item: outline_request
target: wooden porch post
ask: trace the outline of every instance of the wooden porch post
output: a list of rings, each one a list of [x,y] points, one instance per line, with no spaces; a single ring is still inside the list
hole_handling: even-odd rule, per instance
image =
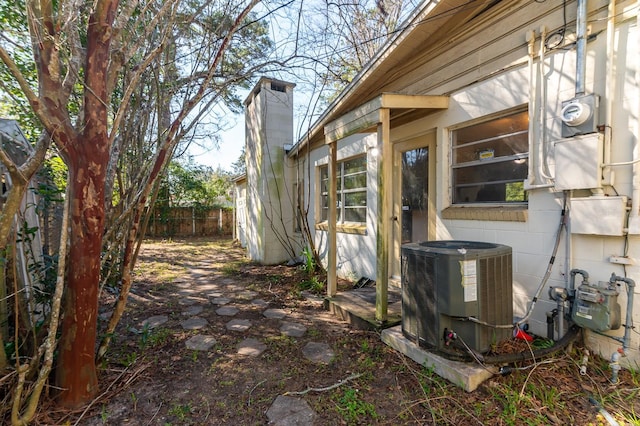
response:
[[[382,145],[377,164],[378,170],[378,204],[377,227],[377,261],[376,284],[376,320],[382,322],[387,321],[388,307],[389,252],[390,241],[392,202],[392,193],[391,189],[392,179],[392,163],[393,155],[390,137],[390,110],[386,108],[380,108],[380,121],[378,125],[378,143]]]
[[[327,296],[332,297],[336,295],[337,291],[337,253],[336,255],[337,245],[336,227],[337,219],[337,175],[336,171],[337,165],[337,141],[331,141],[329,144],[328,185],[328,257],[327,278]]]

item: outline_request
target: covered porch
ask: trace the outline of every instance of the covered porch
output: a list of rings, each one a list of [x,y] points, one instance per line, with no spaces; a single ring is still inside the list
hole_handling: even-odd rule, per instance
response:
[[[390,286],[392,262],[398,262],[397,255],[400,241],[393,227],[394,221],[398,221],[397,213],[394,213],[394,142],[392,136],[392,129],[449,107],[449,96],[409,95],[390,93],[383,93],[324,126],[324,138],[329,150],[328,215],[327,291],[325,307],[341,318],[360,328],[379,329],[399,325],[401,318],[401,290],[399,285]],[[338,292],[337,259],[337,206],[338,202],[337,189],[337,144],[339,140],[357,133],[373,133],[377,133],[377,209],[371,216],[375,218],[376,236],[376,277],[375,284]]]

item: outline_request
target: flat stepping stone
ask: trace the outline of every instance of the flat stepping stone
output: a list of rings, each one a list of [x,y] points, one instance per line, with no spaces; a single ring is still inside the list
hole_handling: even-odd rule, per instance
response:
[[[183,306],[190,306],[196,304],[197,302],[196,300],[189,298],[183,298],[179,300],[179,304]],[[184,293],[184,290],[183,291]]]
[[[160,315],[156,316],[153,316],[147,319],[146,319],[142,322],[142,326],[151,329],[155,328],[167,322],[168,322],[168,316],[164,315]]]
[[[247,338],[238,344],[237,347],[238,351],[236,352],[241,355],[256,356],[260,355],[263,351],[267,349],[266,345],[257,339],[253,338]]]
[[[230,303],[231,299],[223,297],[218,297],[211,300],[211,303],[217,305],[224,305]]]
[[[258,294],[257,292],[248,290],[247,291],[243,291],[238,293],[237,296],[239,299],[244,300],[251,300],[255,298]]]
[[[263,316],[264,316],[271,319],[282,319],[286,316],[286,312],[282,309],[268,309],[263,312]]]
[[[226,324],[226,326],[227,330],[234,331],[244,331],[248,330],[251,326],[252,325],[250,321],[246,319],[235,319],[230,321]]]
[[[206,319],[199,317],[196,316],[188,319],[180,323],[183,328],[189,330],[197,330],[202,328],[208,325],[208,321]]]
[[[231,278],[224,278],[220,280],[220,284],[225,285],[230,285],[235,283],[235,280]]]
[[[269,303],[266,301],[262,299],[255,299],[251,301],[251,304],[262,308],[267,307]]]
[[[235,316],[239,311],[239,309],[234,307],[228,306],[223,306],[215,311],[217,315],[224,316]]]
[[[309,342],[303,347],[302,352],[305,358],[313,362],[324,364],[329,364],[333,358],[334,358],[335,354],[331,348],[327,343]]]
[[[283,322],[280,328],[281,333],[290,337],[302,337],[306,333],[307,329],[304,325],[297,323],[287,322]]]
[[[210,298],[218,298],[223,296],[223,293],[221,292],[211,292],[210,294],[209,292],[207,296]]]
[[[317,415],[306,401],[301,398],[280,395],[275,400],[266,413],[269,420],[269,425],[280,426],[288,426],[309,425],[313,424]]]
[[[192,316],[197,315],[203,311],[203,306],[201,305],[194,305],[190,306],[181,313],[182,315],[187,316]]]
[[[205,335],[196,335],[193,336],[185,342],[187,349],[201,351],[207,351],[211,349],[217,342],[213,336]]]

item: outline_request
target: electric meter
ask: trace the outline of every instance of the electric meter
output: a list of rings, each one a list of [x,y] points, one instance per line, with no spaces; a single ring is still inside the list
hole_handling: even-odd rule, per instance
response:
[[[570,126],[578,126],[584,123],[591,117],[592,113],[590,105],[579,101],[570,103],[564,106],[561,111],[561,118],[564,123]]]
[[[565,138],[597,132],[599,99],[598,95],[590,94],[589,95],[579,96],[569,100],[562,102],[562,107],[560,113],[560,117],[562,124],[562,137]]]

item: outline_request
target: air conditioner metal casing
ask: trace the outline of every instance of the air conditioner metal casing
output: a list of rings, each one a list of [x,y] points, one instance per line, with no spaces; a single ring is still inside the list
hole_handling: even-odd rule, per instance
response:
[[[406,244],[402,246],[402,330],[404,335],[427,349],[444,349],[446,345],[443,336],[445,329],[452,330],[472,349],[479,352],[487,352],[492,344],[511,336],[511,329],[488,327],[465,319],[471,316],[486,323],[500,325],[513,323],[512,283],[512,249],[504,245],[480,242],[448,240]]]

